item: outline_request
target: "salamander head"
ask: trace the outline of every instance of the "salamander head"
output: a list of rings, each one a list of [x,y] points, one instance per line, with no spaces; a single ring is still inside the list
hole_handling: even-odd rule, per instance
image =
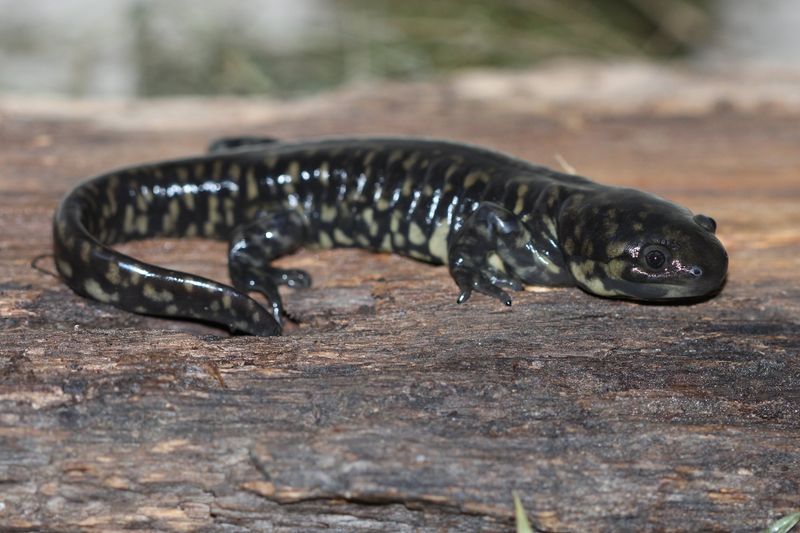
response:
[[[728,262],[727,253],[714,234],[716,227],[714,220],[704,215],[693,215],[689,210],[652,195],[631,189],[611,189],[592,196],[590,200],[570,198],[559,220],[559,238],[571,272],[577,284],[589,292],[600,295],[650,301],[694,299],[710,295],[720,290],[726,277]]]

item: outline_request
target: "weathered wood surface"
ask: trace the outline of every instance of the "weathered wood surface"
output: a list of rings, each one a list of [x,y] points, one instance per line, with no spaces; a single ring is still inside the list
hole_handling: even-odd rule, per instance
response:
[[[769,105],[744,107],[730,101],[700,109],[637,100],[637,111],[587,112],[574,102],[567,108],[484,94],[469,96],[445,84],[337,94],[280,109],[257,102],[140,103],[89,119],[93,104],[81,104],[82,118],[69,106],[49,105],[46,112],[27,101],[0,102],[0,528],[7,530],[145,530],[512,531],[512,490],[518,491],[536,528],[547,531],[706,530],[754,531],[800,504],[800,111],[771,92]],[[227,337],[204,326],[134,316],[75,296],[59,280],[29,267],[32,258],[51,251],[50,216],[60,196],[84,177],[118,165],[196,152],[214,135],[245,131],[288,137],[343,133],[396,133],[441,136],[489,145],[555,167],[558,153],[582,173],[603,181],[645,188],[715,217],[731,257],[730,280],[720,297],[694,306],[653,306],[598,299],[573,289],[525,292],[508,309],[480,295],[460,307],[446,270],[395,257],[354,251],[305,252],[284,261],[314,274],[315,287],[286,295],[286,305],[300,324],[280,338]],[[126,250],[151,261],[225,280],[224,245],[201,241],[161,241],[126,245]],[[162,111],[163,121],[141,122],[151,105]],[[688,91],[697,80],[680,78]],[[214,108],[207,122],[194,119]],[[680,101],[680,83],[670,101]]]

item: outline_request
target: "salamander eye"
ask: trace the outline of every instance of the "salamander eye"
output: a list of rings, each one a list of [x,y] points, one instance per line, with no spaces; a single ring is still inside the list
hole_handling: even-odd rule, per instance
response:
[[[647,267],[652,270],[659,270],[665,265],[668,259],[668,251],[664,248],[660,246],[648,246],[643,252],[642,256]]]
[[[661,251],[657,250],[652,250],[646,254],[646,262],[651,268],[656,269],[662,267],[666,259],[664,255]]]

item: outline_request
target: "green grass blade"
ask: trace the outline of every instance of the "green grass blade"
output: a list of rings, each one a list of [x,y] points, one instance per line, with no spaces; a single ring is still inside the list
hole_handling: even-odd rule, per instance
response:
[[[514,501],[516,528],[517,533],[534,533],[529,522],[519,497],[515,491],[512,493]]]
[[[787,533],[794,528],[794,526],[800,523],[800,511],[798,511],[782,518],[769,525],[762,533]]]

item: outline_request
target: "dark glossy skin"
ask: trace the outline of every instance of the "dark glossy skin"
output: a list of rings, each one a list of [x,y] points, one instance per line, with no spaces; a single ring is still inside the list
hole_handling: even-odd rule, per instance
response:
[[[137,313],[204,320],[254,335],[280,335],[281,304],[277,285],[308,286],[311,278],[305,271],[271,268],[270,261],[304,246],[355,247],[395,253],[435,264],[447,264],[460,292],[459,303],[468,300],[472,291],[485,293],[511,305],[505,289],[520,290],[525,285],[576,285],[596,295],[650,301],[689,299],[711,295],[722,287],[727,271],[727,253],[714,235],[714,220],[646,193],[630,189],[608,187],[474,146],[422,139],[334,139],[283,144],[263,137],[217,140],[208,155],[121,169],[81,184],[63,200],[54,218],[54,245],[57,268],[69,286],[79,294]],[[230,244],[229,263],[233,286],[144,263],[110,249],[112,244],[156,236],[172,237],[193,236],[227,240]],[[254,290],[263,293],[271,303],[270,311],[246,295]]]

